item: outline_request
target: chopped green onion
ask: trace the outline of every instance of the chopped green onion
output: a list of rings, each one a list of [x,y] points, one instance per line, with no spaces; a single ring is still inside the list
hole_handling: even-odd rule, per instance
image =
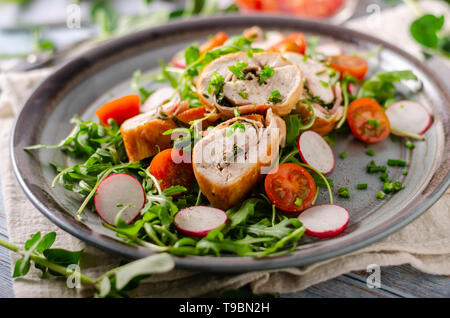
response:
[[[338,194],[339,196],[347,199],[351,197],[350,196],[349,189],[346,187],[342,187],[338,189]]]
[[[302,204],[302,199],[300,198],[296,198],[295,203],[296,206],[301,206]]]
[[[401,174],[406,176],[408,174],[408,170],[406,170],[402,172],[403,173]]]
[[[380,178],[380,180],[384,182],[388,182],[389,181],[389,177],[387,173],[382,173],[379,178]]]
[[[396,192],[401,190],[403,187],[402,183],[399,181],[395,181],[393,184],[393,188],[395,192],[396,190]]]
[[[411,150],[415,148],[414,144],[409,140],[408,139],[405,143],[405,146],[409,149]]]
[[[345,159],[347,157],[348,153],[346,152],[344,152],[340,154],[340,158],[343,159]]]
[[[373,174],[371,173],[386,172],[386,166],[377,166],[373,160],[365,167],[367,168],[367,172]]]
[[[380,122],[377,120],[370,119],[369,118],[368,123],[374,125],[377,130],[380,126]]]
[[[368,188],[368,184],[357,184],[357,189],[360,190],[364,190]]]
[[[383,199],[385,197],[385,193],[384,193],[381,191],[380,191],[376,194],[376,198],[379,199]]]
[[[366,152],[366,154],[370,156],[374,156],[376,153],[374,150],[370,149],[369,148]]]
[[[240,91],[238,94],[244,99],[248,99],[248,92]]]
[[[394,159],[388,159],[387,164],[390,166],[396,166],[403,167],[407,165],[407,162],[402,160]]]
[[[382,189],[384,193],[389,193],[393,191],[394,189],[393,183],[387,182],[383,184],[383,188]]]
[[[268,102],[270,102],[274,104],[276,104],[282,101],[281,94],[279,91],[280,90],[275,90],[273,91],[272,91],[268,99]]]

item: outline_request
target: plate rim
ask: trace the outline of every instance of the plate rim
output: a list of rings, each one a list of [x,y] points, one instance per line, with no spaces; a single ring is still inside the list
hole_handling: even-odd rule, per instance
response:
[[[216,17],[204,17],[186,20],[182,19],[110,40],[79,55],[59,67],[36,86],[22,105],[14,120],[10,142],[10,155],[13,171],[20,186],[27,197],[36,208],[53,223],[70,234],[96,247],[129,258],[138,258],[147,256],[153,253],[143,248],[126,245],[128,248],[123,249],[124,243],[109,237],[90,234],[94,231],[85,226],[75,227],[56,214],[62,211],[54,212],[36,197],[22,176],[17,163],[17,156],[15,152],[15,138],[18,132],[17,127],[23,113],[27,106],[45,86],[64,72],[78,63],[107,54],[111,54],[115,48],[122,47],[129,41],[134,43],[142,37],[149,41],[149,37],[164,38],[164,32],[172,36],[177,29],[184,32],[196,30],[209,25],[219,26],[228,23],[236,23],[232,26],[255,24],[254,25],[272,24],[272,28],[295,28],[311,30],[321,33],[331,27],[345,33],[348,38],[353,38],[380,45],[393,51],[412,63],[431,80],[432,84],[436,86],[446,104],[450,106],[450,95],[441,82],[421,61],[396,46],[378,38],[345,27],[312,20],[284,16],[266,15],[231,15]],[[400,220],[367,238],[335,250],[320,252],[301,259],[287,256],[274,258],[257,259],[246,257],[225,257],[229,260],[236,260],[236,263],[222,262],[209,262],[204,259],[225,259],[207,256],[193,257],[174,257],[176,267],[180,269],[199,270],[213,272],[241,272],[273,269],[296,266],[302,266],[337,257],[362,248],[380,240],[410,223],[424,212],[442,196],[450,185],[450,174],[447,174],[430,195],[418,206]],[[448,160],[444,157],[435,172],[443,165],[448,169]]]

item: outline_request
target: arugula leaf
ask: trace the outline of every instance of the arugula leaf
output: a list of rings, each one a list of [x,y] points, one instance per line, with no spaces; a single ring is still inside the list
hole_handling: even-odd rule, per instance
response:
[[[296,145],[297,139],[300,133],[300,130],[302,126],[302,123],[299,115],[298,114],[294,114],[292,115],[288,115],[282,118],[285,120],[286,126],[286,146],[288,146],[295,147]]]
[[[200,54],[199,50],[197,46],[192,46],[191,44],[185,51],[184,55],[186,63],[186,65],[190,65],[191,64],[200,58]]]
[[[160,254],[156,254],[133,262],[127,264],[120,267],[115,270],[115,286],[117,290],[122,290],[135,278],[157,273],[167,272],[173,269],[175,264],[172,257],[165,253]]]
[[[291,219],[285,218],[279,223],[272,226],[272,223],[267,219],[263,219],[257,223],[246,227],[246,231],[259,237],[263,236],[267,236],[274,237],[280,239],[288,235],[293,231],[291,227],[293,225],[298,227],[300,225],[300,221],[297,219]]]
[[[261,199],[253,198],[245,200],[241,205],[240,208],[236,210],[232,209],[227,211],[227,214],[230,220],[230,228],[233,228],[239,225],[247,220],[249,216],[255,215],[254,214],[256,205],[259,203],[263,202]]]
[[[114,30],[116,30],[118,26],[119,14],[116,10],[112,2],[107,0],[100,0],[95,3],[91,8],[91,16],[94,21],[100,26],[104,34],[112,34]]]
[[[221,241],[212,241],[205,238],[197,242],[196,248],[203,252],[205,254],[212,251],[217,255],[215,256],[220,256],[222,251],[229,252],[236,254],[240,256],[244,256],[247,254],[252,252],[252,249],[248,245],[240,243],[229,238],[225,239]]]
[[[364,82],[358,94],[358,97],[368,97],[376,99],[380,104],[382,104],[395,98],[396,90],[394,82],[400,82],[404,80],[417,80],[417,78],[412,71],[408,70],[403,70],[401,71],[395,71],[380,73],[376,75],[370,79]]]
[[[410,32],[413,38],[420,44],[426,47],[434,49],[438,48],[439,36],[439,31],[443,28],[445,19],[443,15],[439,16],[440,17],[430,14],[426,14],[414,20],[410,27]]]

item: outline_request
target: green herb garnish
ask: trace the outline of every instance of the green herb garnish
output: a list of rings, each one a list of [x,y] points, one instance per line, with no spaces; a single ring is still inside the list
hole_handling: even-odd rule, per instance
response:
[[[259,75],[259,82],[258,80],[259,85],[263,85],[261,84],[265,83],[265,80],[272,77],[274,74],[274,69],[269,66],[270,65],[265,65],[263,69],[260,70]]]
[[[378,193],[377,191],[376,198],[379,199],[383,199],[385,197],[385,193],[381,191],[379,191]]]
[[[344,153],[341,153],[339,157],[342,159],[345,159],[348,155],[348,153],[346,152],[342,152]]]
[[[242,70],[248,66],[248,63],[246,62],[239,61],[234,65],[232,65],[227,68],[237,77],[237,78],[242,80],[245,78],[245,74]]]
[[[364,190],[368,188],[368,184],[357,184],[357,189],[360,190]]]
[[[343,198],[349,199],[350,197],[349,189],[346,187],[342,187],[338,189],[338,195]]]
[[[375,156],[376,152],[374,150],[370,149],[369,148],[366,152],[367,155],[371,156]]]
[[[275,91],[272,91],[268,99],[268,102],[275,104],[282,102],[281,93],[277,90],[273,90]]]
[[[407,162],[402,160],[394,159],[388,159],[387,164],[390,166],[405,167],[407,164]]]

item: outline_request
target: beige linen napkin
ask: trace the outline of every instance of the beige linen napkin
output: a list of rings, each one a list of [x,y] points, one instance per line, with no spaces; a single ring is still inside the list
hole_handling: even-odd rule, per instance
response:
[[[154,275],[143,283],[138,292],[138,296],[181,297],[191,297],[209,295],[214,295],[223,290],[239,288],[249,283],[254,293],[284,293],[298,291],[318,283],[338,276],[349,271],[366,269],[369,264],[377,264],[381,266],[409,264],[424,272],[441,275],[450,275],[450,190],[428,211],[414,222],[385,239],[370,246],[350,254],[304,267],[231,275],[195,273],[177,270],[166,274]],[[49,74],[49,69],[25,73],[13,73],[0,75],[0,86],[3,91],[0,97],[0,160],[3,169],[0,173],[9,238],[12,243],[22,246],[32,233],[39,231],[43,233],[54,231],[58,233],[55,246],[73,250],[84,248],[85,254],[82,265],[83,273],[96,277],[118,264],[119,260],[115,257],[90,246],[59,229],[38,212],[29,202],[18,185],[11,169],[8,144],[13,117],[33,86]],[[60,278],[40,278],[37,270],[31,270],[29,275],[15,280],[13,286],[16,297],[79,297],[92,295],[92,290],[88,288],[74,289],[67,288],[65,280]],[[361,20],[359,27],[354,21],[351,26],[360,30],[364,29],[365,21]],[[12,254],[13,263],[18,257]]]

